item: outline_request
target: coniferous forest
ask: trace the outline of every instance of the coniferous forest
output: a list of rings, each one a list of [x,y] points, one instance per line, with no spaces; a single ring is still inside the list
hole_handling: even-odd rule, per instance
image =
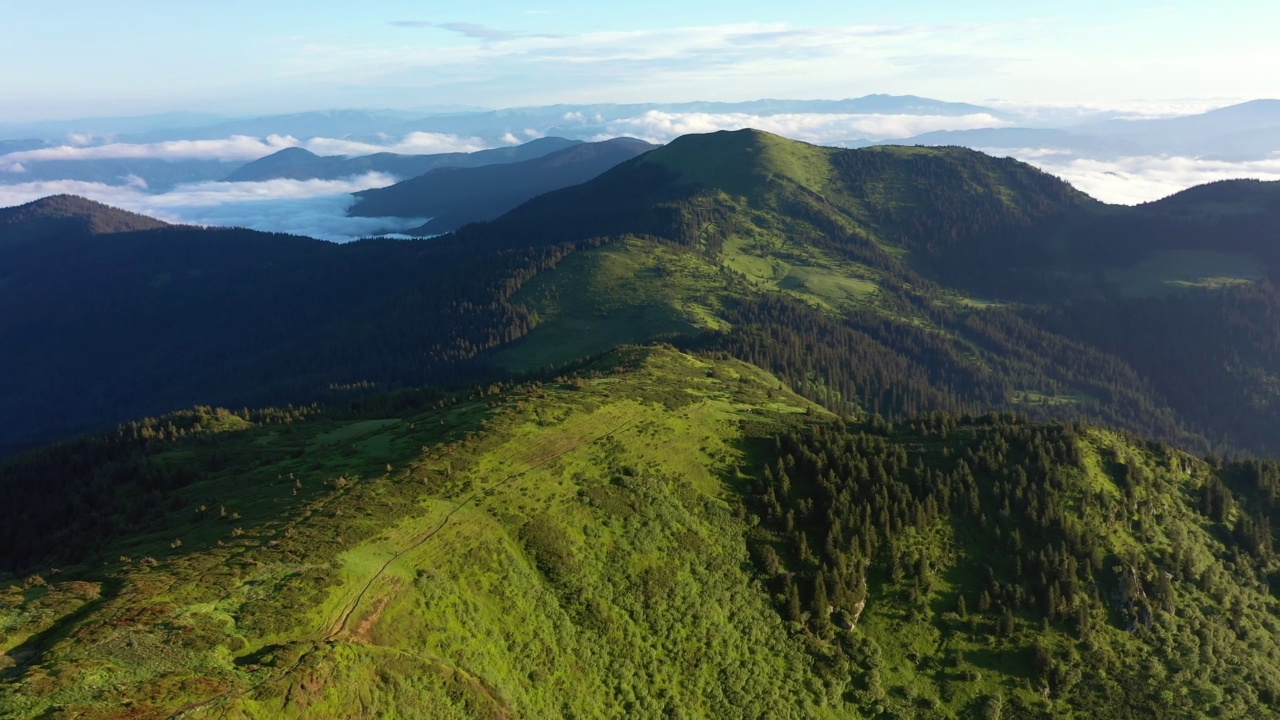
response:
[[[682,137],[577,185],[538,196],[500,217],[427,240],[330,243],[292,236],[172,225],[64,195],[0,212],[0,494],[0,717],[878,717],[999,718],[1274,717],[1280,702],[1280,509],[1279,258],[1270,241],[1280,224],[1280,185],[1220,182],[1132,208],[1106,205],[1025,164],[956,148],[823,148],[746,130]]]

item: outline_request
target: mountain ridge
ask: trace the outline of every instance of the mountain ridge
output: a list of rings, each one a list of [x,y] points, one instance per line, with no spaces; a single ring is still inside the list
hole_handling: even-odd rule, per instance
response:
[[[124,426],[109,436],[5,463],[0,483],[23,503],[0,508],[7,554],[55,548],[73,562],[0,585],[0,713],[22,718],[52,711],[107,716],[126,704],[138,716],[357,717],[370,711],[449,718],[699,714],[720,717],[725,707],[772,717],[859,717],[897,713],[961,718],[999,713],[1033,720],[1128,715],[1274,717],[1280,682],[1274,627],[1280,606],[1267,584],[1279,576],[1270,527],[1280,469],[1274,462],[1202,460],[1160,445],[1078,423],[1039,425],[1000,415],[963,418],[940,413],[895,424],[841,420],[788,391],[778,378],[740,361],[696,356],[662,346],[616,349],[553,380],[377,399],[349,409],[291,408],[237,412],[206,407]],[[87,477],[63,488],[71,515],[47,504],[49,470],[70,463],[118,477],[128,492],[108,492]],[[50,537],[26,524],[52,521]],[[94,508],[115,510],[105,524]],[[18,507],[44,508],[16,518]]]
[[[468,223],[493,219],[541,194],[590,180],[615,165],[653,148],[652,144],[629,138],[615,138],[610,140],[573,145],[523,161],[493,164],[476,167],[441,167],[393,185],[354,193],[357,201],[348,211],[349,216],[433,218],[412,232],[418,234],[437,234],[450,231]]]
[[[147,216],[122,210],[75,195],[62,194],[49,196],[21,205],[8,208],[0,208],[0,228],[13,228],[23,226],[21,236],[30,239],[65,232],[69,229],[94,235],[100,235],[167,228],[170,224]]]
[[[1248,457],[1280,448],[1279,333],[1279,183],[1218,182],[1142,207],[1108,206],[1025,164],[958,148],[890,147],[839,151],[745,130],[688,137],[622,162],[584,183],[541,194],[502,216],[427,240],[337,243],[232,229],[155,227],[85,200],[54,197],[0,227],[0,352],[1,439],[116,426],[0,461],[0,717],[621,717],[934,718],[1277,717],[1280,675],[1280,462]],[[8,241],[53,217],[65,229],[20,246]]]
[[[222,264],[180,260],[135,233],[83,260],[129,264],[135,252],[155,256],[145,272],[117,277],[97,277],[87,264],[58,267],[42,255],[16,264],[0,286],[0,301],[32,356],[62,357],[58,338],[32,323],[18,288],[77,287],[120,299],[111,321],[149,329],[159,368],[193,367],[188,379],[168,368],[156,389],[144,390],[136,373],[108,359],[88,382],[86,368],[70,366],[60,374],[75,391],[55,412],[47,399],[62,393],[36,362],[14,365],[12,397],[37,403],[7,422],[8,428],[52,428],[77,416],[76,431],[103,417],[73,401],[132,386],[123,419],[202,402],[267,403],[332,397],[328,388],[367,383],[393,388],[429,382],[466,382],[554,368],[620,344],[676,339],[748,359],[781,376],[811,398],[848,414],[912,415],[934,409],[962,412],[1017,410],[1042,419],[1089,417],[1201,450],[1273,447],[1268,373],[1274,330],[1263,319],[1274,301],[1268,280],[1280,265],[1265,239],[1270,215],[1224,214],[1199,200],[1182,210],[1105,206],[1026,164],[954,148],[828,149],[744,131],[686,138],[617,166],[585,184],[547,193],[498,218],[425,242],[365,242],[344,246],[251,233],[183,230],[184,238],[239,238]],[[236,311],[273,330],[237,354],[223,344],[243,345],[222,318],[226,301],[213,289],[214,271],[236,278]],[[1165,334],[1140,347],[1117,325],[1091,319],[1152,323]],[[1213,340],[1157,361],[1147,347],[1175,347],[1188,332]],[[91,333],[99,358],[127,357],[126,346]],[[159,294],[187,304],[183,315],[146,310]],[[53,292],[40,301],[74,319],[72,296]],[[1195,395],[1176,379],[1190,372],[1203,378],[1207,395]],[[201,357],[223,357],[217,384]],[[275,287],[260,287],[257,272],[277,272]],[[1195,321],[1180,333],[1169,312]],[[1266,208],[1269,185],[1247,206]],[[807,360],[778,348],[808,346]],[[1246,370],[1225,361],[1224,352],[1246,360]],[[1047,357],[1018,348],[1059,347]],[[268,249],[278,270],[268,271],[261,252]],[[287,311],[315,324],[289,325]]]
[[[402,178],[410,178],[440,167],[478,167],[484,165],[528,160],[578,144],[580,141],[548,137],[509,147],[500,147],[468,153],[461,152],[414,155],[391,153],[377,153],[352,157],[343,155],[321,156],[302,148],[287,148],[242,166],[225,178],[226,182],[261,181],[278,178],[301,179],[336,179],[373,172],[382,172]]]

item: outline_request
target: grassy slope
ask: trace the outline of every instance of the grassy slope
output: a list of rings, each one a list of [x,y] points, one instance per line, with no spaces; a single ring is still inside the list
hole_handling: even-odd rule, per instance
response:
[[[622,344],[732,330],[725,308],[777,293],[809,305],[834,318],[868,308],[896,321],[951,335],[882,288],[886,283],[900,289],[910,287],[890,270],[869,265],[815,242],[836,228],[869,245],[891,263],[908,257],[908,251],[880,236],[873,219],[887,207],[909,202],[918,193],[907,170],[890,161],[868,183],[865,198],[854,197],[843,184],[832,158],[849,151],[809,145],[755,130],[683,137],[636,160],[638,165],[658,165],[673,173],[674,183],[700,195],[694,206],[726,208],[734,223],[717,252],[681,253],[660,239],[624,235],[601,247],[574,253],[553,271],[538,276],[513,298],[537,314],[539,324],[525,337],[494,354],[494,363],[507,370],[535,371],[564,365]],[[967,151],[926,148],[881,148],[863,151],[873,155],[963,163],[972,159]],[[979,167],[968,181],[982,192],[1003,193],[997,171]],[[982,348],[956,336],[977,364],[991,366],[992,359],[979,357]],[[982,301],[949,293],[946,301],[952,305],[981,306]],[[721,229],[708,224],[701,234],[716,235]]]
[[[1214,469],[1191,457],[1100,430],[1079,435],[1080,463],[1063,469],[1067,490],[1057,498],[1078,530],[1097,538],[1108,567],[1171,573],[1175,611],[1157,608],[1150,628],[1129,629],[1104,572],[1087,634],[1023,608],[1004,631],[996,611],[978,612],[978,595],[992,587],[985,568],[1007,552],[995,523],[975,524],[958,513],[902,529],[868,569],[868,601],[857,627],[824,639],[783,620],[775,582],[751,567],[764,543],[783,548],[782,536],[742,508],[761,483],[759,468],[779,462],[771,436],[834,420],[757,369],[735,361],[709,361],[662,348],[614,352],[588,368],[582,379],[497,392],[495,387],[393,418],[312,419],[281,426],[250,427],[225,417],[213,442],[178,441],[151,461],[208,469],[203,480],[176,493],[164,528],[109,544],[104,565],[33,576],[0,588],[0,661],[9,667],[0,689],[0,717],[724,717],[980,717],[999,705],[1009,717],[1084,717],[1121,700],[1132,708],[1167,707],[1170,717],[1260,717],[1260,693],[1280,693],[1280,603],[1260,579],[1235,572],[1228,526],[1211,522],[1194,509]],[[938,435],[908,426],[878,432],[911,460],[944,470],[991,434],[980,424]],[[1056,667],[1052,682],[1032,667],[1032,647],[1044,648]],[[1144,481],[1123,485],[1117,468],[1131,466]],[[783,562],[800,574],[813,568],[782,550]],[[968,598],[969,614],[956,613],[959,596]]]
[[[162,717],[192,703],[192,716],[247,717],[418,717],[655,715],[672,705],[695,717],[717,715],[728,705],[775,717],[801,714],[816,699],[810,663],[745,570],[745,526],[735,513],[734,486],[755,449],[742,421],[817,411],[756,369],[737,363],[710,364],[668,351],[638,351],[606,362],[623,364],[608,378],[457,405],[407,418],[255,428],[221,435],[221,451],[239,462],[180,493],[168,531],[121,542],[107,551],[116,559],[84,581],[10,586],[3,593],[4,649],[21,674],[0,696],[3,717],[28,717],[56,707],[80,717]],[[208,462],[179,447],[156,462]]]
[[[963,359],[961,372],[999,389],[978,402],[985,408],[1016,408],[1041,417],[1086,416],[1186,444],[1219,442],[1220,436],[1198,402],[1184,400],[1171,383],[1133,383],[1122,401],[1112,389],[1101,388],[1117,367],[1140,376],[1154,373],[1142,358],[1077,336],[1041,334],[1026,347],[1074,344],[1070,349],[1012,361],[1007,347],[995,347],[983,325],[1005,323],[1008,315],[1035,316],[1031,298],[1054,307],[1066,301],[1107,303],[1106,319],[1149,298],[1176,295],[1215,304],[1221,290],[1256,283],[1273,263],[1255,253],[1208,248],[1205,240],[1214,236],[1211,198],[1192,198],[1135,209],[1102,205],[1024,165],[955,148],[880,147],[853,151],[816,147],[753,130],[682,137],[605,176],[620,183],[643,168],[660,167],[672,175],[661,193],[689,192],[681,208],[705,242],[675,253],[662,231],[627,215],[599,233],[613,242],[576,253],[551,272],[541,274],[514,296],[513,302],[536,312],[539,322],[529,334],[496,352],[496,366],[524,372],[560,366],[618,344],[732,331],[729,310],[777,294],[805,303],[832,318],[850,318],[877,333],[916,338],[911,343],[938,343]],[[1249,194],[1244,211],[1236,207],[1227,217],[1255,222],[1261,201]],[[1183,226],[1186,213],[1195,213],[1197,225],[1176,237],[1166,234]],[[1012,253],[1001,244],[1011,232],[1025,248]],[[1237,381],[1219,372],[1211,382],[1226,385]],[[971,224],[984,227],[972,238],[962,237]],[[1158,429],[1138,418],[1162,417]],[[1263,450],[1253,437],[1239,447]],[[876,327],[880,317],[891,323],[889,331]],[[1265,373],[1265,361],[1248,370]]]
[[[661,242],[633,237],[570,257],[555,272],[539,276],[515,298],[539,313],[540,325],[526,338],[498,353],[497,363],[509,369],[528,370],[564,364],[581,357],[606,350],[621,342],[641,342],[671,334],[728,329],[721,315],[725,304],[761,292],[780,292],[837,314],[875,299],[877,271],[811,246],[799,235],[802,224],[779,213],[771,194],[782,187],[821,191],[835,182],[830,156],[840,150],[814,146],[755,131],[684,137],[639,159],[640,163],[658,164],[674,172],[678,184],[716,189],[714,202],[730,207],[742,219],[715,258],[675,252]],[[722,268],[748,282],[742,287]],[[840,214],[842,223],[851,224],[849,217]]]
[[[974,599],[991,588],[987,567],[1000,564],[994,557],[1010,553],[994,531],[999,519],[984,527],[946,516],[926,527],[907,530],[892,542],[903,566],[924,563],[926,577],[897,577],[880,561],[869,572],[870,596],[850,653],[862,666],[852,687],[863,709],[882,707],[901,717],[927,709],[942,717],[982,717],[995,704],[1020,717],[1108,717],[1159,712],[1165,717],[1280,717],[1258,694],[1263,685],[1280,690],[1280,601],[1262,576],[1234,576],[1220,569],[1240,556],[1223,538],[1224,525],[1209,522],[1197,510],[1201,489],[1214,473],[1208,465],[1175,451],[1146,445],[1106,430],[1092,429],[1080,438],[1082,465],[1068,469],[1068,491],[1059,497],[1078,531],[1097,538],[1108,573],[1168,572],[1175,597],[1167,608],[1156,608],[1149,628],[1135,628],[1125,616],[1114,579],[1103,579],[1095,589],[1104,606],[1093,605],[1086,633],[1070,622],[1045,622],[1033,608],[1015,613],[1011,634],[1001,629],[998,612],[974,613]],[[903,431],[897,436],[913,456],[932,460],[947,448],[972,447],[978,435],[964,429],[944,442]],[[1144,485],[1127,493],[1115,469],[1127,464],[1148,479]],[[1043,647],[1054,660],[1053,680],[1035,668],[1033,649]],[[1229,628],[1230,608],[1239,608],[1239,631]],[[956,612],[960,597],[967,598],[968,615]],[[1077,608],[1091,605],[1077,598]]]
[[[596,355],[622,344],[639,343],[669,334],[687,334],[705,328],[721,329],[725,325],[716,317],[723,301],[722,279],[712,264],[695,255],[678,253],[655,241],[630,239],[570,256],[553,271],[537,277],[521,291],[520,300],[536,311],[542,323],[527,337],[497,353],[496,361],[510,370],[531,370],[562,365],[580,358]]]

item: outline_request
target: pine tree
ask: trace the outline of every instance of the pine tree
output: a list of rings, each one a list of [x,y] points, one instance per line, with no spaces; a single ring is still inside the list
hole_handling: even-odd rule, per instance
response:
[[[814,593],[812,605],[812,623],[815,634],[827,640],[832,636],[833,631],[830,619],[830,605],[826,588],[825,574],[820,571],[817,576],[814,583]]]

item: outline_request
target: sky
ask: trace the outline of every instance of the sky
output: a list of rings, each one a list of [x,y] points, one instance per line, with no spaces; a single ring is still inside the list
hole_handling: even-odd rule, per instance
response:
[[[171,0],[50,0],[43,2],[0,1],[0,122],[177,111],[248,115],[340,107],[419,109],[453,106],[494,108],[565,103],[856,97],[872,93],[909,94],[973,102],[1072,103],[1111,107],[1206,99],[1236,100],[1275,95],[1280,52],[1272,36],[1280,18],[1280,3],[1255,0],[1145,2],[1082,0],[1071,2],[901,0],[893,4],[814,1],[650,0],[642,4],[543,0],[534,3],[491,0],[452,3],[375,0],[356,3],[309,0],[178,2]]]
[[[409,112],[570,104],[849,98],[880,93],[974,103],[1059,127],[1101,109],[1160,116],[1198,112],[1251,99],[1278,96],[1280,3],[1255,0],[1156,1],[900,0],[896,3],[754,0],[649,0],[642,4],[566,0],[438,2],[398,0],[221,0],[216,2],[48,0],[44,3],[0,1],[0,124],[89,117],[117,117],[176,112],[246,117],[337,108],[397,109]],[[334,181],[192,182],[159,192],[127,173],[107,183],[35,178],[27,166],[48,161],[153,159],[245,162],[294,145],[322,154],[461,152],[527,140],[540,131],[516,128],[519,135],[501,138],[419,132],[385,137],[292,137],[286,133],[135,143],[73,130],[50,146],[0,154],[0,208],[65,191],[177,222],[245,226],[343,241],[378,232],[401,232],[425,220],[346,218],[353,191],[390,184],[398,178],[373,174]],[[1009,124],[984,112],[968,115],[844,115],[813,113],[756,115],[638,110],[600,125],[598,139],[625,134],[663,143],[680,134],[752,126],[818,144]],[[1249,162],[1158,155],[1092,160],[1039,147],[1013,153],[1105,201],[1131,204],[1153,200],[1202,182],[1232,177],[1280,180],[1280,154]]]

